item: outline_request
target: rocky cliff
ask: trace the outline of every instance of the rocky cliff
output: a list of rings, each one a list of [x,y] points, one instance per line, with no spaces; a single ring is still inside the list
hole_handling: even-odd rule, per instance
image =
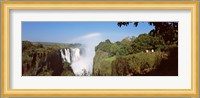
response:
[[[70,75],[68,76],[74,75],[73,71],[70,65],[70,63],[78,58],[77,53],[75,55],[77,56],[74,56],[74,54],[75,53],[71,53],[71,56],[68,48],[64,48],[57,45],[54,45],[46,47],[45,45],[41,44],[34,44],[30,42],[26,41],[24,41],[22,46],[22,75],[25,76],[55,76]],[[73,49],[71,52],[74,52]],[[68,49],[68,53],[67,51]]]

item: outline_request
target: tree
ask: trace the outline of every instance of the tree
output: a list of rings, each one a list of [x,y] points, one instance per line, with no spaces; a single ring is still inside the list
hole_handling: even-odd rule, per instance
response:
[[[112,44],[108,38],[105,42],[100,42],[98,46],[96,46],[95,51],[100,50],[104,51],[105,52],[110,52],[110,48]]]
[[[44,48],[44,46],[40,43],[35,47],[40,48]]]
[[[150,35],[154,37],[161,37],[165,42],[165,43],[169,45],[174,44],[178,45],[178,22],[149,22],[148,21],[149,25],[155,26],[155,29],[154,29],[149,32],[149,36]],[[140,22],[118,22],[118,24],[116,24],[120,27],[123,26],[127,26],[131,23],[133,23],[134,26],[137,27],[139,23]]]
[[[136,53],[147,50],[148,48],[148,50],[153,48],[153,44],[152,46],[153,41],[153,37],[148,35],[149,34],[142,34],[138,36],[132,44],[133,45],[131,45],[134,51],[134,53]]]
[[[153,39],[152,46],[154,50],[166,50],[166,46],[167,47],[164,41],[161,37],[154,37]]]
[[[116,60],[115,59],[112,63],[112,75],[115,76],[125,76],[129,74],[129,70],[130,70],[128,63],[128,60],[125,58],[121,57],[117,57]]]
[[[31,48],[33,45],[30,41],[22,41],[22,51],[24,51]]]
[[[166,47],[164,40],[159,37],[153,37],[147,34],[143,34],[139,35],[132,43],[131,46],[133,50],[134,53],[136,53],[147,50],[152,50],[150,49],[157,50],[164,50]]]
[[[122,39],[121,43],[125,44],[129,44],[131,42],[131,38],[127,37],[123,38],[125,39]]]
[[[115,43],[113,44],[112,44],[110,48],[110,52],[111,56],[117,55],[121,55],[119,54],[120,48],[120,46]]]

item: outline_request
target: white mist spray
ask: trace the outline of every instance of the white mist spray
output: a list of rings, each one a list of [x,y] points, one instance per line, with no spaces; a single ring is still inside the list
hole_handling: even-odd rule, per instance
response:
[[[84,46],[80,47],[84,49],[84,51],[80,56],[78,60],[72,61],[71,68],[72,66],[73,71],[75,74],[76,75],[83,75],[83,74],[85,70],[88,74],[89,76],[92,72],[93,66],[93,59],[95,55],[95,46],[97,46],[101,40],[101,38],[100,33],[92,33],[85,35],[77,38],[73,40],[71,41],[75,43],[80,43]]]

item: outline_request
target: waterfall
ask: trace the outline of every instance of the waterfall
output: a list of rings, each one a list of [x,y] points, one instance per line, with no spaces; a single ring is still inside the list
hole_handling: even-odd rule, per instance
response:
[[[70,56],[71,58],[70,51],[69,49],[64,49],[64,52],[63,49],[60,49],[61,57],[63,60],[63,62],[66,62],[71,63],[71,59]]]
[[[78,59],[80,58],[80,49],[78,48],[71,48],[71,52],[72,54],[71,58],[72,60],[70,61],[74,62],[79,60]]]
[[[64,63],[66,61],[65,56],[65,55],[62,50],[63,49],[60,49],[61,57],[63,60]]]
[[[96,46],[102,41],[101,34],[102,33],[95,32],[91,32],[93,33],[88,33],[86,34],[73,39],[67,43],[80,43],[81,45],[81,47],[77,48],[70,48],[70,54],[71,58],[70,59],[71,61],[70,66],[71,66],[74,73],[76,75],[91,75],[93,70],[93,59],[95,55],[95,46]],[[86,74],[85,73],[86,71]]]
[[[82,56],[81,54],[81,50],[78,48],[69,48],[65,49],[60,49],[61,57],[63,59],[63,63],[66,62],[70,63],[70,65],[72,68],[75,75],[82,75],[84,71],[87,71],[88,72],[87,64],[85,64],[85,58],[84,54],[86,53],[82,53]]]
[[[70,50],[68,49],[64,49],[65,51],[65,57],[68,63],[71,63],[70,56]]]
[[[79,60],[81,55],[80,54],[80,49],[78,48],[69,48],[71,49],[60,49],[61,57],[63,59],[63,63],[64,62],[72,63],[75,62]],[[62,51],[64,50],[64,52]]]
[[[93,52],[89,49],[88,48],[87,46],[82,46],[81,50],[78,48],[76,48],[72,49],[72,53],[74,54],[72,58],[72,60],[74,60],[71,64],[71,66],[75,75],[90,75],[92,72],[93,61],[93,57],[89,55],[91,54],[89,53]]]
[[[90,75],[92,72],[92,65],[93,65],[91,60],[94,59],[91,57],[94,57],[89,55],[89,54],[91,51],[92,50],[86,48],[86,47],[81,49],[77,48],[72,48],[62,49],[60,50],[61,56],[62,60],[63,58],[63,63],[66,62],[70,63],[70,65],[72,68],[75,75],[83,75],[84,72],[87,72],[87,75]]]

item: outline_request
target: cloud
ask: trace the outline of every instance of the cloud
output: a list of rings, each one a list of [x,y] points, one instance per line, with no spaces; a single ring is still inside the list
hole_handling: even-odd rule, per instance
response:
[[[85,39],[87,38],[91,38],[96,37],[102,35],[99,33],[92,33],[85,35],[79,38]]]
[[[82,41],[83,40],[93,38],[102,36],[101,35],[101,33],[90,33],[85,35],[84,35],[76,38],[71,41],[73,42]]]

